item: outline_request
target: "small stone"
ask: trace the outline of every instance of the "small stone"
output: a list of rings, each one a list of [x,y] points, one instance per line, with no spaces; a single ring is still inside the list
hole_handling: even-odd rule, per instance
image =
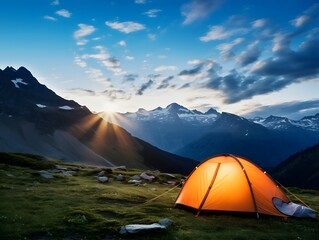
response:
[[[43,170],[39,171],[38,170],[39,175],[44,178],[49,179],[53,179],[54,177],[50,172]]]
[[[100,177],[97,177],[98,179],[101,183],[105,183],[108,182],[109,178],[104,176]]]
[[[99,177],[105,176],[105,171],[101,171],[96,175]]]
[[[136,180],[132,179],[134,180],[129,180],[128,183],[135,184],[141,184],[142,181],[140,180]]]
[[[124,177],[122,174],[118,174],[120,175],[117,175],[116,180],[119,181],[124,181],[125,178]]]
[[[146,172],[144,172],[140,174],[140,178],[145,179],[143,180],[153,181],[155,178],[155,176],[148,175]]]
[[[68,170],[68,168],[60,165],[56,165],[56,169],[61,170]]]
[[[62,173],[63,177],[71,177],[74,176],[70,173],[72,172],[67,171],[63,171]]]
[[[140,180],[142,178],[140,176],[136,175],[133,176],[129,178],[132,180]]]

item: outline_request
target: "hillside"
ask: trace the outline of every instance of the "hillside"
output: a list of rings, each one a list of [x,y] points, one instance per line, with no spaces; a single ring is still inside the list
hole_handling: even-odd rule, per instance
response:
[[[319,222],[311,219],[298,219],[290,218],[285,221],[279,217],[270,217],[262,216],[259,220],[246,216],[226,214],[211,214],[195,217],[193,213],[180,209],[172,209],[180,187],[174,188],[168,181],[180,181],[182,175],[174,174],[176,178],[157,172],[147,172],[156,177],[155,181],[142,181],[141,184],[135,185],[128,183],[132,176],[141,174],[140,170],[129,169],[125,170],[66,163],[58,161],[43,161],[42,157],[30,155],[0,153],[0,160],[0,236],[4,239],[48,240],[57,239],[96,239],[107,240],[124,239],[183,239],[187,240],[194,239],[272,239],[277,240],[285,238],[294,239],[316,239],[319,233]],[[165,218],[171,219],[175,223],[166,230],[134,235],[123,236],[119,234],[120,227],[127,224],[148,224],[157,222]],[[315,209],[319,211],[319,204],[316,199],[318,191],[291,190]],[[100,183],[96,177],[103,171],[109,182]],[[46,171],[52,172],[53,178],[47,179],[39,175]],[[116,180],[121,175],[121,181]]]
[[[305,188],[315,189],[319,190],[319,144],[314,146],[306,149],[291,156],[286,160],[284,161],[272,171],[274,177],[281,183],[286,186]]]

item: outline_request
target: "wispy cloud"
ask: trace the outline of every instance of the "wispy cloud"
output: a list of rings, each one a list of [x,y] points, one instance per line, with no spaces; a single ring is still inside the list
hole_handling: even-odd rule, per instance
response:
[[[44,19],[53,21],[57,21],[57,19],[51,16],[46,15],[46,16],[43,17]]]
[[[75,56],[74,61],[77,65],[83,68],[87,67],[87,63],[79,56],[77,56],[79,55]]]
[[[172,71],[177,70],[177,67],[175,66],[170,65],[170,66],[161,65],[161,66],[155,68],[154,71],[158,72],[163,71]]]
[[[114,22],[106,21],[105,24],[111,28],[127,34],[138,31],[145,29],[145,25],[135,22],[130,21],[124,22]]]
[[[291,21],[291,24],[297,28],[303,28],[307,26],[316,21],[319,17],[319,3],[315,4],[308,9],[301,15]]]
[[[165,89],[169,87],[170,86],[170,82],[174,79],[174,76],[170,76],[162,80],[162,82],[160,84],[157,88],[158,89]]]
[[[237,59],[236,59],[240,66],[244,67],[245,66],[249,64],[253,63],[257,61],[261,53],[261,51],[255,46],[250,46],[238,56]]]
[[[135,0],[135,3],[138,4],[145,4],[146,2],[146,0]]]
[[[136,74],[126,74],[125,76],[124,74],[123,81],[124,82],[134,82],[138,77],[138,75]]]
[[[222,26],[216,25],[217,26],[212,26],[205,36],[200,37],[200,40],[204,42],[207,42],[217,40],[221,40],[226,39],[234,35],[239,34],[243,34],[247,32],[247,29],[243,28],[226,29],[226,28]]]
[[[305,116],[309,116],[317,114],[319,111],[319,99],[312,99],[314,100],[302,101],[285,102],[280,104],[261,106],[257,106],[251,109],[251,111],[244,116],[248,117],[267,117],[271,115],[285,116],[291,119],[298,120]]]
[[[182,15],[186,18],[183,22],[184,26],[185,25],[189,24],[197,20],[203,19],[205,18],[220,6],[224,1],[222,0],[192,0],[192,1],[186,4],[182,5]]]
[[[97,29],[94,26],[90,25],[82,24],[78,24],[79,29],[75,31],[73,35],[77,42],[77,45],[84,45],[89,41],[83,38],[93,33]]]
[[[67,10],[66,9],[62,9],[57,11],[56,10],[56,14],[66,18],[70,18],[71,17],[71,13]]]
[[[151,9],[147,11],[142,14],[145,15],[151,18],[156,18],[158,13],[162,11],[163,10],[157,9]]]
[[[266,19],[258,19],[252,22],[252,27],[255,28],[260,28],[264,27],[268,24],[268,20]]]
[[[240,44],[244,41],[244,38],[237,38],[232,41],[233,42],[220,44],[217,47],[217,49],[221,51],[223,53],[230,51],[235,47]]]
[[[51,2],[51,5],[59,5],[60,4],[59,0],[55,0]]]
[[[122,40],[117,43],[119,46],[123,46],[124,47],[127,45],[125,41],[123,40]]]
[[[127,56],[129,55],[125,56],[125,59],[128,60],[132,60],[136,59],[132,56]]]
[[[157,36],[154,34],[149,34],[147,35],[150,40],[156,40]]]
[[[149,80],[149,81],[141,85],[141,86],[136,93],[136,95],[142,95],[144,94],[144,90],[145,91],[149,88],[154,84],[154,81],[153,80]]]

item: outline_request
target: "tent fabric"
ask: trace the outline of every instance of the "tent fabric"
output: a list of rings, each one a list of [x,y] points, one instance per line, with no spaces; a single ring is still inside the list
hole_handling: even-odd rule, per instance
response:
[[[312,218],[316,219],[317,218],[316,213],[313,209],[297,204],[292,202],[286,203],[282,201],[283,200],[277,198],[273,198],[273,202],[276,208],[281,212],[289,216],[297,217],[302,218]]]
[[[277,216],[287,216],[286,214],[279,211],[274,205],[272,201],[274,197],[279,199],[288,204],[289,199],[281,189],[266,173],[254,164],[244,158],[226,154],[213,157],[201,163],[194,169],[185,182],[175,202],[175,206],[182,205],[198,210],[198,214],[202,211],[221,211],[244,212]]]

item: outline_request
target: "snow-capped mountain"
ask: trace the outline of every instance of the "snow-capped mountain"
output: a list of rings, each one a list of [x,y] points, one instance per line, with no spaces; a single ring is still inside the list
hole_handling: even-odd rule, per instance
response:
[[[213,109],[203,113],[196,110],[190,110],[180,105],[173,103],[164,108],[159,108],[149,111],[141,109],[134,113],[129,113],[123,114],[118,118],[116,123],[128,130],[133,135],[145,140],[162,149],[201,161],[215,154],[228,153],[238,154],[256,161],[259,165],[268,167],[277,165],[281,161],[285,160],[288,156],[309,146],[313,145],[319,142],[319,114],[311,117],[305,117],[298,121],[291,120],[283,117],[275,117],[247,119],[236,115],[224,112],[220,113]]]
[[[258,117],[250,120],[252,121],[259,124],[271,129],[283,130],[287,130],[290,128],[296,127],[297,128],[301,128],[305,130],[314,131],[319,131],[319,113],[314,116],[306,116],[299,120],[292,120],[285,117],[274,116],[270,116],[266,118],[262,118]]]
[[[132,136],[122,128],[106,121],[86,108],[71,100],[64,99],[41,83],[25,68],[21,67],[17,70],[11,67],[0,71],[0,151],[33,153],[66,161],[108,166],[117,165],[124,165],[128,167],[158,169],[164,171],[187,173],[196,165],[191,159],[184,158],[163,151],[143,141]]]
[[[207,128],[213,124],[220,115],[216,110],[212,109],[204,113],[194,110],[190,110],[182,106],[175,103],[173,103],[164,108],[159,107],[151,111],[147,111],[144,109],[140,109],[134,113],[119,114],[122,116],[116,119],[116,123],[123,127],[133,135],[142,139],[166,151],[173,152],[178,149],[191,142],[195,139],[199,137],[207,131]]]
[[[216,110],[212,109],[204,113],[196,110],[190,110],[176,103],[173,103],[164,108],[159,107],[155,109],[150,111],[146,111],[145,109],[140,109],[135,113],[127,113],[122,115],[124,116],[132,121],[137,121],[146,122],[151,121],[172,122],[180,120],[190,123],[194,125],[208,125],[214,122],[220,114]]]

